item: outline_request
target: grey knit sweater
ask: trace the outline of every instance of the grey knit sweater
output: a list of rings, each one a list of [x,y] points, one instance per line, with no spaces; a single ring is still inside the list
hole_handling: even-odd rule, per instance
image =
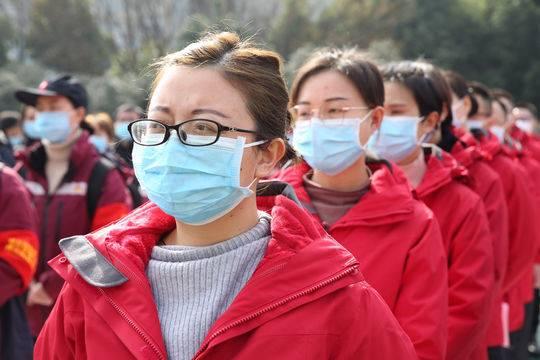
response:
[[[154,247],[147,269],[147,275],[150,282],[157,307],[161,328],[169,359],[192,359],[211,327],[230,305],[252,275],[264,254],[270,237],[270,216],[260,213],[259,223],[249,231],[229,240],[208,247],[164,246]]]

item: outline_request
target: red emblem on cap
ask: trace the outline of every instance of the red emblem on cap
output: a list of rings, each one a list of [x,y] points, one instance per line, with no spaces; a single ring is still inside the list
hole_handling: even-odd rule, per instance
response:
[[[39,86],[38,88],[42,90],[47,88],[48,84],[48,81],[42,81]]]

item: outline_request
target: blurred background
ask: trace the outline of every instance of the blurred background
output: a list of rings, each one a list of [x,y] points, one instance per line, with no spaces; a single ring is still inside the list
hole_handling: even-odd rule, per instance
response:
[[[510,91],[518,100],[532,102],[540,107],[540,0],[154,0],[0,0],[0,109],[19,109],[12,91],[23,86],[36,86],[43,78],[64,72],[76,73],[88,87],[91,98],[90,111],[96,110],[112,112],[119,103],[132,102],[145,106],[149,78],[148,65],[157,57],[180,49],[207,30],[234,30],[281,54],[286,61],[286,73],[289,81],[300,64],[315,47],[326,46],[356,45],[373,53],[377,59],[388,60],[425,58],[443,67],[456,70],[469,79],[482,81],[491,87],[501,87]]]

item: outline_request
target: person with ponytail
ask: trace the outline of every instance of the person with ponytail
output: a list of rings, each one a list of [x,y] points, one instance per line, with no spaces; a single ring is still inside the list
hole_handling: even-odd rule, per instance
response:
[[[379,127],[384,115],[384,90],[382,77],[375,64],[353,49],[322,49],[315,52],[299,70],[292,84],[290,104],[294,122],[293,145],[303,158],[302,162],[281,171],[280,178],[292,185],[302,205],[311,215],[311,219],[324,227],[329,234],[350,251],[359,260],[361,269],[367,280],[382,296],[413,343],[419,359],[443,359],[446,351],[447,278],[445,253],[438,224],[430,210],[413,196],[409,183],[401,170],[390,162],[371,158],[365,148],[368,138]]]
[[[121,220],[92,234],[64,239],[59,244],[63,254],[49,263],[66,281],[55,308],[36,344],[36,358],[41,359],[224,359],[366,359],[417,359],[412,344],[380,296],[364,279],[357,259],[333,239],[301,207],[291,188],[283,182],[260,182],[279,164],[293,158],[294,153],[285,140],[290,124],[288,97],[279,56],[272,52],[254,47],[232,33],[209,34],[180,51],[166,56],[157,63],[157,74],[152,88],[147,118],[131,122],[128,129],[134,142],[133,159],[135,173],[150,201]]]
[[[380,157],[396,162],[404,171],[419,197],[434,213],[440,225],[448,259],[448,292],[449,298],[447,352],[444,358],[448,360],[474,359],[473,352],[483,341],[489,324],[490,306],[493,300],[494,271],[492,242],[484,206],[480,197],[467,185],[469,178],[467,170],[450,155],[434,144],[446,141],[440,128],[448,126],[444,121],[449,113],[450,93],[447,83],[438,69],[431,64],[419,61],[404,61],[386,65],[381,68],[385,90],[385,115],[380,128],[369,139],[368,148]]]

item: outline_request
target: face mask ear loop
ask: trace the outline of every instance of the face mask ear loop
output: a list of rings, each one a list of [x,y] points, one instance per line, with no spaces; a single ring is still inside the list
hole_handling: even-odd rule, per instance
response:
[[[248,148],[256,146],[261,145],[268,142],[270,140],[263,140],[255,142],[254,142],[247,144],[244,145],[244,148]]]
[[[364,148],[364,144],[363,146],[360,139],[361,135],[361,127],[364,122],[368,120],[368,119],[374,110],[372,109],[360,120],[358,127],[358,138],[357,136],[358,141],[358,145],[362,148]]]
[[[419,139],[418,138],[417,144],[420,145],[428,143],[428,139],[431,139],[436,129],[436,128],[433,129],[427,132]],[[417,126],[423,122],[427,119],[424,115],[423,117],[420,117],[419,122],[418,120]]]

